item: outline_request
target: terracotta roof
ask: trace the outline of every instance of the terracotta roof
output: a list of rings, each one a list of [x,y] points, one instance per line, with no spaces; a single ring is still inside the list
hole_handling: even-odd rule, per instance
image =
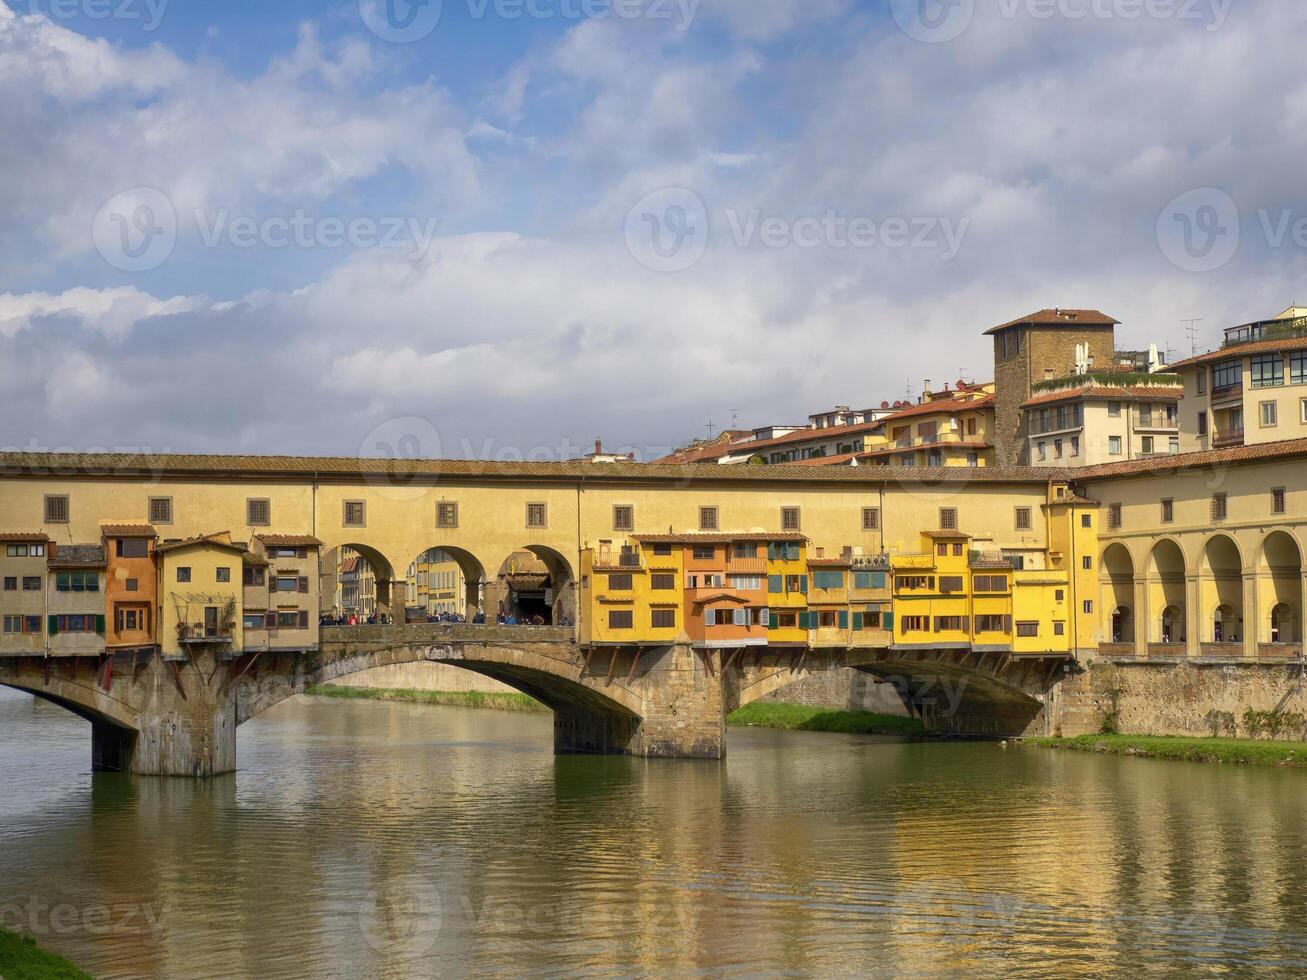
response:
[[[339,571],[342,573],[349,573],[358,571],[359,566],[361,562],[361,558],[357,557],[349,557],[339,564]]]
[[[950,415],[993,407],[995,400],[995,395],[985,395],[979,398],[964,400],[953,399],[921,403],[909,406],[870,424],[876,427],[885,427],[899,420],[933,414],[941,414]]]
[[[1024,325],[1072,327],[1083,326],[1115,326],[1120,322],[1097,310],[1089,309],[1045,309],[998,325],[986,331],[986,335],[991,335],[1007,328]]]
[[[1239,358],[1253,354],[1269,352],[1283,351],[1287,352],[1307,349],[1307,337],[1282,337],[1239,344],[1203,354],[1167,366],[1167,370],[1171,372],[1187,367]]]
[[[1193,469],[1226,464],[1277,460],[1307,456],[1307,438],[1172,455],[1163,455],[1144,459],[1104,464],[1068,471],[1068,478],[1078,481]]]
[[[1149,386],[1111,387],[1095,385],[1057,391],[1035,396],[1022,404],[1022,408],[1075,400],[1082,400],[1177,401],[1184,396],[1184,387],[1158,386]]]
[[[102,524],[101,531],[105,537],[122,538],[158,538],[157,532],[151,525],[121,524]]]
[[[18,532],[0,532],[0,543],[38,543],[47,542],[50,540],[46,534],[42,533]]]
[[[738,483],[749,484],[840,483],[874,485],[895,482],[917,483],[924,479],[919,468],[802,467],[783,465],[745,466],[615,463],[598,466],[587,462],[491,462],[460,460],[392,460],[331,457],[90,454],[67,454],[0,452],[0,475],[47,477],[68,474],[121,477],[143,475],[156,479],[177,475],[202,475],[211,477],[258,476],[278,479],[363,480],[383,488],[398,480],[406,485],[417,480],[473,479],[482,481],[538,483],[542,481],[572,482],[578,485],[653,483]],[[1060,471],[1049,468],[1023,467],[991,467],[982,469],[959,468],[932,472],[929,479],[936,482],[1044,483]]]
[[[1055,498],[1049,501],[1047,506],[1063,504],[1077,504],[1093,506],[1101,506],[1101,501],[1078,494],[1070,493],[1061,497]]]
[[[815,457],[809,459],[796,461],[786,465],[807,466],[833,466],[846,464],[857,458],[858,454],[854,453],[845,453],[831,456]]]
[[[759,532],[720,533],[708,532],[691,532],[680,534],[633,535],[634,539],[644,543],[658,544],[663,543],[677,543],[700,544],[716,543],[727,544],[737,542],[789,542],[802,543],[808,540],[806,536],[798,533],[781,532],[777,533]]]
[[[973,442],[935,442],[903,447],[890,445],[876,448],[859,454],[859,458],[872,458],[903,453],[908,453],[920,450],[943,449],[969,449],[988,450],[994,448],[992,443],[985,441],[975,441]]]
[[[959,530],[948,530],[942,529],[921,532],[925,536],[934,539],[946,539],[951,540],[961,538],[970,538],[973,536]]]
[[[848,568],[852,566],[852,557],[842,557],[840,558],[810,558],[808,561],[809,566],[834,567]]]
[[[728,601],[741,604],[747,604],[748,600],[746,597],[730,593],[722,592],[703,597],[694,599],[693,604],[697,606],[701,606],[711,602],[722,601]]]
[[[62,568],[88,568],[103,567],[106,563],[106,553],[103,545],[63,545],[56,547],[54,555],[49,558],[48,567],[53,569]]]
[[[323,543],[315,537],[308,535],[292,535],[258,534],[254,537],[266,546],[277,547],[322,547]]]
[[[244,546],[231,542],[219,540],[219,535],[215,534],[167,542],[156,547],[156,552],[165,553],[195,546],[209,546],[239,553],[243,553],[247,550]]]
[[[253,552],[247,551],[243,555],[243,564],[256,567],[271,565],[269,561]]]

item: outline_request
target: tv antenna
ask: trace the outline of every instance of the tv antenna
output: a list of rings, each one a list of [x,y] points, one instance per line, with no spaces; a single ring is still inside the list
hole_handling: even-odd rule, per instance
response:
[[[741,411],[738,409],[732,409],[732,419],[731,426],[732,430],[738,429],[738,421]]]
[[[710,419],[707,424],[708,441],[710,442],[713,440],[716,428],[712,420]]]
[[[1186,324],[1186,333],[1190,341],[1191,349],[1191,356],[1198,354],[1198,325],[1204,322],[1204,318],[1193,318],[1181,321]]]

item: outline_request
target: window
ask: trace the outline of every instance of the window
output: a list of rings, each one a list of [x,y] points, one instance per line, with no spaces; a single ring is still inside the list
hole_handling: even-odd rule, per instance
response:
[[[1080,441],[1078,436],[1072,436],[1070,440],[1070,451],[1069,455],[1072,457],[1078,457],[1080,454]]]
[[[1260,388],[1280,386],[1284,385],[1284,360],[1282,355],[1278,353],[1253,356],[1250,361],[1251,375],[1251,384],[1253,388]]]
[[[1242,382],[1242,362],[1237,359],[1219,363],[1212,367],[1212,387],[1214,391],[1239,386]]]
[[[901,620],[903,632],[927,632],[927,617],[923,616],[904,616]]]
[[[732,548],[732,553],[735,559],[758,559],[759,545],[753,542],[735,543]]]
[[[875,531],[880,529],[880,512],[878,507],[864,507],[862,510],[862,529],[865,531]],[[1307,401],[1305,404],[1305,411],[1307,411]]]
[[[657,573],[650,576],[651,588],[654,591],[666,591],[675,590],[676,586],[676,577],[674,574],[662,573]]]
[[[764,589],[764,578],[760,575],[745,575],[735,574],[728,577],[729,584],[732,589],[742,591],[758,591]]]
[[[66,495],[46,495],[44,508],[45,514],[45,523],[52,524],[65,524],[70,522],[70,498]]]
[[[975,620],[975,633],[1007,633],[1008,629],[1004,616],[1000,615],[989,614],[987,615],[976,615]]]
[[[37,634],[41,632],[41,620],[39,616],[5,615],[3,619],[3,632],[7,634]]]
[[[117,557],[130,558],[144,558],[149,556],[149,542],[143,538],[115,539],[115,550]]]
[[[1032,512],[1030,507],[1017,507],[1015,510],[1015,529],[1019,531],[1026,530],[1030,530],[1032,525]]]
[[[1208,434],[1208,413],[1204,411],[1198,413],[1198,433],[1200,436],[1204,436]]]
[[[125,608],[121,607],[116,610],[116,628],[117,632],[142,631],[147,629],[147,611],[139,608]]]
[[[243,572],[243,585],[252,587],[257,586],[262,587],[265,583],[265,569],[261,567],[246,567]]]
[[[1093,570],[1093,561],[1092,557],[1087,555],[1082,557],[1082,570]]]
[[[1264,401],[1259,404],[1260,425],[1264,428],[1275,427],[1278,423],[1278,404],[1273,401]]]
[[[1211,508],[1211,520],[1216,521],[1225,520],[1228,514],[1228,506],[1227,495],[1224,493],[1217,493],[1212,495]]]
[[[99,592],[99,573],[94,571],[57,572],[56,581],[56,592]]]
[[[903,591],[929,589],[933,589],[935,584],[934,576],[911,575],[909,576],[898,576],[896,579],[896,591]]]
[[[1122,454],[1122,438],[1119,436],[1109,436],[1108,443],[1108,454],[1114,456],[1118,456]]]
[[[1199,368],[1195,376],[1196,386],[1196,393],[1203,396],[1206,392],[1206,368]]]
[[[669,543],[656,543],[653,547],[653,555],[667,558],[673,554],[673,546]]]
[[[93,615],[60,615],[51,618],[55,633],[88,633],[99,632],[101,627],[100,617]]]
[[[613,527],[614,531],[631,532],[635,529],[634,509],[633,505],[613,505]]]
[[[717,507],[699,507],[699,527],[701,531],[717,531],[719,528],[719,512]]]
[[[344,501],[342,518],[344,527],[365,527],[366,513],[365,501]]]
[[[300,618],[302,614],[298,611],[292,610],[287,611],[283,610],[276,613],[276,628],[279,630],[305,628],[300,626]],[[307,616],[306,612],[302,615]]]
[[[1303,424],[1307,424],[1307,399],[1302,399],[1300,402],[1300,420]]]
[[[823,590],[842,589],[845,583],[845,577],[842,571],[821,570],[813,573],[812,581],[814,588]]]
[[[1006,575],[976,575],[973,580],[973,591],[977,593],[1006,593],[1008,580]]]
[[[22,581],[22,587],[24,591],[40,591],[41,587],[41,578],[34,576],[25,576]]]
[[[1087,513],[1081,515],[1081,527],[1087,529],[1091,529],[1093,525],[1092,515]]]
[[[608,588],[612,591],[631,591],[633,587],[633,576],[629,573],[615,573],[608,575]]]
[[[1143,455],[1154,455],[1155,441],[1153,436],[1143,436],[1141,439],[1141,451]]]
[[[968,618],[959,616],[938,616],[934,619],[936,632],[955,631],[963,631],[967,630],[968,622]]]
[[[1037,445],[1037,455],[1039,461],[1045,461],[1047,457],[1047,443],[1041,440]]]
[[[171,497],[151,497],[148,502],[148,518],[150,523],[168,525],[173,523],[173,502]]]
[[[216,570],[216,581],[219,583],[229,583],[231,580],[231,569],[228,567],[218,567]]]
[[[271,526],[271,503],[269,499],[263,498],[247,498],[247,525],[252,527]]]
[[[716,548],[711,545],[695,545],[692,550],[692,555],[695,560],[711,560],[715,558],[716,552]]]
[[[633,628],[634,623],[633,610],[610,610],[608,618],[609,622],[609,628],[616,630],[628,630]]]
[[[459,510],[457,502],[444,501],[436,503],[436,527],[452,529],[459,527]]]
[[[797,593],[808,594],[808,577],[805,575],[790,575],[785,577],[785,585],[787,593]]]
[[[939,579],[939,588],[942,593],[951,594],[959,593],[964,591],[964,579],[960,576],[941,576]]]
[[[1172,455],[1180,454],[1180,440],[1178,436],[1172,436],[1168,438],[1168,453]]]
[[[1065,594],[1064,590],[1060,589],[1056,589],[1054,594],[1055,602],[1059,603],[1063,602],[1065,598]]]
[[[1084,614],[1089,615],[1093,613],[1094,609],[1094,604],[1092,600],[1085,600],[1082,605],[1082,607]]]
[[[876,572],[856,571],[854,574],[854,587],[857,589],[867,590],[872,589],[884,589],[886,586],[886,572]]]
[[[1108,404],[1108,415],[1111,417],[1120,417],[1122,409],[1122,403],[1119,401],[1110,401]]]
[[[651,627],[659,629],[664,629],[675,628],[676,624],[676,611],[672,609],[654,609],[651,614]]]
[[[176,581],[179,583],[191,583],[191,568],[184,566],[178,566],[176,572]]]
[[[947,557],[948,553],[948,543],[942,542],[937,545],[937,555],[941,557]]]
[[[956,530],[958,525],[957,520],[957,508],[940,508],[939,514],[940,522],[940,528],[943,530]]]
[[[1036,621],[1016,622],[1016,634],[1018,637],[1031,638],[1038,637],[1039,633],[1039,623]]]
[[[1119,503],[1113,503],[1109,505],[1108,516],[1108,523],[1109,529],[1120,529],[1122,525],[1122,505]]]
[[[781,526],[783,531],[788,532],[796,532],[800,530],[801,524],[801,515],[800,508],[796,507],[783,507],[781,513]]]
[[[1055,636],[1061,636],[1065,635],[1065,622],[1053,622],[1053,631]]]
[[[1271,492],[1272,496],[1272,513],[1278,515],[1282,515],[1286,513],[1286,489],[1282,487],[1278,488],[1273,488]]]
[[[243,626],[246,631],[260,631],[264,629],[264,615],[261,613],[246,613],[243,617]]]
[[[1054,455],[1056,459],[1061,459],[1063,455],[1063,440],[1059,438],[1054,440]]]
[[[15,576],[9,576],[4,578],[4,591],[18,591],[18,578]]]
[[[128,578],[125,582],[125,591],[130,592],[134,592],[139,591],[139,580],[135,578]]]
[[[1162,523],[1172,523],[1174,520],[1174,500],[1169,498],[1161,500],[1161,519]]]

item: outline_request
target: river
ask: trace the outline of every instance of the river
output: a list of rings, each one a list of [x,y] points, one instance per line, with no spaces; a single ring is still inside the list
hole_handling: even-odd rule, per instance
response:
[[[206,783],[89,774],[89,725],[56,707],[0,690],[0,922],[27,931],[96,976],[234,977],[690,974],[879,976],[1011,975],[1061,977],[1207,972],[1298,974],[1307,969],[1307,775],[956,742],[922,743],[828,734],[731,730],[725,763],[553,756],[550,716],[302,698],[282,704],[241,728],[238,775]]]

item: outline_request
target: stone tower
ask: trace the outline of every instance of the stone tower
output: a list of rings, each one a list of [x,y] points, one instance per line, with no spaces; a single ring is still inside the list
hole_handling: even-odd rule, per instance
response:
[[[994,339],[995,415],[996,465],[1030,465],[1027,423],[1021,406],[1030,399],[1034,384],[1040,381],[1068,377],[1075,372],[1076,345],[1088,344],[1091,369],[1109,370],[1114,364],[1115,352],[1114,328],[1120,322],[1097,310],[1077,309],[1046,309],[992,328],[985,332]]]

